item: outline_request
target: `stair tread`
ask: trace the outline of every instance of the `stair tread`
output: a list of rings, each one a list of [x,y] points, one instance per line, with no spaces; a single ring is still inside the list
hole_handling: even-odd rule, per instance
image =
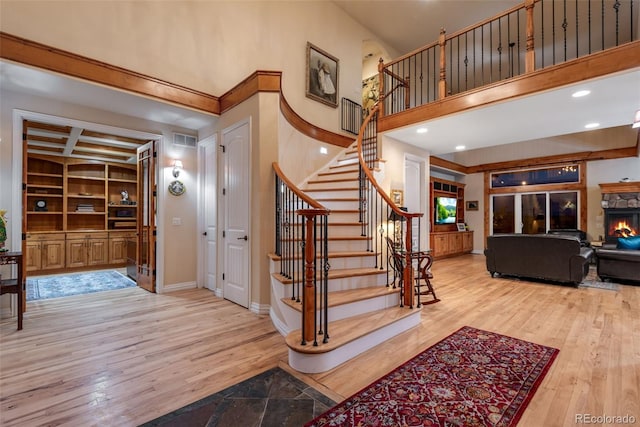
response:
[[[357,182],[358,178],[356,177],[352,177],[354,178],[348,178],[328,179],[320,179],[308,181],[308,185],[315,184],[335,183],[340,182]]]
[[[352,277],[368,276],[371,275],[386,274],[386,270],[381,270],[378,268],[372,267],[367,268],[358,268],[336,269],[330,269],[328,273],[328,279],[336,279]],[[283,284],[291,284],[293,280],[285,277],[279,273],[272,273],[272,276]],[[298,272],[298,274],[302,274],[302,272]]]
[[[331,260],[331,258],[338,258],[359,257],[363,257],[376,256],[380,255],[380,252],[362,251],[335,251],[333,252],[329,252],[328,256]],[[279,261],[284,258],[273,253],[270,253],[268,256],[275,261]]]
[[[368,287],[353,289],[329,292],[327,296],[328,298],[328,307],[334,307],[350,303],[388,295],[398,293],[400,292],[400,288],[396,286],[396,288],[384,286],[375,286],[371,287]],[[302,310],[302,304],[290,298],[282,298],[282,302],[298,311]]]
[[[354,169],[352,170],[332,171],[326,172],[322,172],[318,173],[318,176],[324,176],[339,175],[344,174],[357,173],[358,171],[358,169]]]
[[[314,347],[312,342],[305,345],[301,345],[301,329],[295,330],[288,334],[286,338],[286,342],[288,347],[296,352],[310,354],[316,354],[325,353],[336,349],[368,334],[382,328],[406,317],[413,315],[420,308],[394,307],[389,308],[351,317],[341,320],[330,322],[329,327],[329,332],[330,338],[328,343],[321,343],[321,336],[318,335],[319,345]]]

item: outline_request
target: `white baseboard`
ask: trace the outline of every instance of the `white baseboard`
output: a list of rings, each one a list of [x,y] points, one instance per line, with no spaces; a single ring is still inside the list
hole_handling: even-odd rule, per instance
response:
[[[250,311],[256,314],[262,315],[266,315],[270,314],[270,305],[266,304],[257,304],[259,303],[252,302],[250,305]]]
[[[173,284],[165,285],[163,289],[162,293],[166,293],[176,291],[178,290],[193,289],[197,288],[197,284],[196,281],[191,281],[189,282],[185,282]]]

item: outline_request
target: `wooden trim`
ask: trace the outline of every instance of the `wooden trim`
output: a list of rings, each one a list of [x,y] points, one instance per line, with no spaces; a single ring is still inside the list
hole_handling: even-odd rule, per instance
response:
[[[282,72],[278,71],[264,71],[258,70],[245,79],[220,97],[221,113],[223,113],[238,105],[257,93],[262,92],[281,92],[281,80]]]
[[[79,78],[123,90],[148,96],[153,98],[205,112],[216,114],[220,114],[220,103],[217,97],[149,76],[59,49],[0,32],[0,58]]]
[[[460,164],[434,156],[430,156],[430,166],[435,166],[461,173],[466,174],[468,173],[468,167]]]
[[[514,99],[586,80],[595,78],[640,67],[640,41],[634,41],[623,45],[540,70],[447,97],[409,110],[379,118],[378,131],[383,132],[460,112],[483,107],[507,100]]]
[[[631,182],[609,183],[603,183],[599,184],[601,189],[601,193],[605,194],[610,193],[619,193],[636,192],[640,192],[640,180],[635,182]]]
[[[629,147],[623,148],[595,151],[590,151],[549,156],[492,163],[467,167],[466,172],[467,174],[498,171],[527,167],[549,165],[561,163],[602,160],[635,157],[636,147]]]
[[[353,137],[349,137],[331,132],[316,126],[306,121],[293,110],[288,103],[281,92],[280,101],[280,108],[283,115],[288,122],[298,131],[309,137],[329,144],[341,147],[349,147],[354,141]]]

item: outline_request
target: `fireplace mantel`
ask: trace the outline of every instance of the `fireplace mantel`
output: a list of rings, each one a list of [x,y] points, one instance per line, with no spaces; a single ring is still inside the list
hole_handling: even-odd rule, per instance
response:
[[[599,184],[602,194],[611,193],[621,193],[640,192],[640,182],[619,182],[617,183],[603,183]]]

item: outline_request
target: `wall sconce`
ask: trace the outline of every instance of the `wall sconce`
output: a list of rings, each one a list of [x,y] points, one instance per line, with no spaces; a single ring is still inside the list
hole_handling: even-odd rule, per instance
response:
[[[172,173],[175,178],[179,178],[178,177],[180,173],[180,169],[183,169],[183,164],[181,160],[174,160]]]
[[[632,126],[632,128],[639,128],[640,126],[640,110],[637,110],[635,114],[634,120]]]

